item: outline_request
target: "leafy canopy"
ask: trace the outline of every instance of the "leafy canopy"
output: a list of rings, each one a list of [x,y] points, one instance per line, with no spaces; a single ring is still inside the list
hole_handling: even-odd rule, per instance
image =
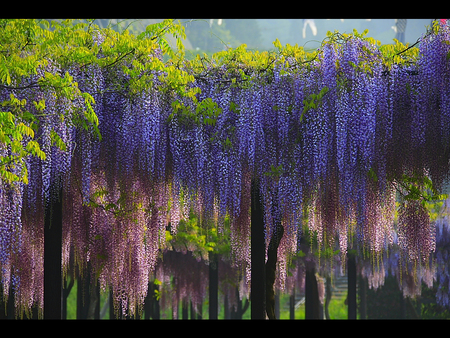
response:
[[[42,140],[36,139],[36,132],[40,128],[39,117],[58,113],[61,122],[65,123],[67,127],[73,126],[87,130],[101,138],[98,126],[99,122],[94,110],[95,100],[90,93],[81,91],[77,83],[67,70],[74,67],[82,70],[88,67],[99,67],[104,70],[117,66],[130,77],[129,83],[115,83],[116,89],[131,95],[139,93],[154,85],[154,74],[158,72],[161,91],[175,91],[180,95],[194,99],[199,90],[186,86],[194,81],[193,76],[179,68],[185,54],[182,40],[186,38],[183,26],[174,20],[168,19],[156,24],[150,25],[139,35],[130,34],[127,29],[119,33],[108,27],[102,29],[93,24],[93,20],[56,20],[52,21],[31,19],[0,19],[0,90],[4,93],[10,93],[1,100],[0,123],[0,147],[3,151],[0,157],[0,175],[6,183],[21,182],[28,183],[26,160],[29,156],[36,156],[42,160],[46,160],[46,154],[42,149]],[[55,98],[60,102],[68,102],[69,108],[51,114],[45,97]],[[52,144],[62,150],[66,150],[62,135],[50,125],[50,130]],[[173,35],[177,42],[177,51],[172,50],[166,39],[167,34]],[[28,95],[31,90],[38,91],[42,95]],[[161,56],[167,55],[170,59],[164,63]],[[81,109],[75,102],[82,102]],[[49,71],[52,67],[57,71]],[[26,98],[18,99],[19,95]]]

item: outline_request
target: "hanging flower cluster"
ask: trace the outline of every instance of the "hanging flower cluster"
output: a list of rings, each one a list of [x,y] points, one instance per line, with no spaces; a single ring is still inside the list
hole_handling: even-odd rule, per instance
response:
[[[394,241],[394,232],[398,231],[399,244],[413,261],[427,256],[435,249],[435,236],[421,201],[424,176],[438,188],[447,176],[450,132],[449,65],[449,27],[442,25],[423,37],[417,49],[390,50],[359,34],[347,35],[331,34],[318,51],[306,58],[294,48],[277,45],[278,53],[265,56],[239,50],[221,54],[222,60],[200,65],[202,59],[157,69],[150,65],[162,63],[161,50],[148,48],[147,67],[137,62],[144,54],[125,53],[110,63],[74,64],[65,69],[87,96],[61,97],[51,91],[0,89],[3,100],[12,93],[31,102],[42,96],[46,107],[29,107],[29,111],[39,117],[39,138],[46,158],[27,157],[28,183],[0,184],[0,262],[4,292],[12,285],[18,289],[20,306],[42,305],[42,261],[44,208],[59,187],[63,187],[64,219],[63,265],[67,271],[71,258],[84,270],[89,262],[96,282],[112,291],[117,311],[133,314],[141,308],[147,292],[150,272],[154,271],[160,248],[164,248],[166,230],[176,233],[179,221],[193,211],[205,227],[212,221],[222,230],[225,217],[230,219],[232,255],[235,265],[248,272],[250,264],[250,213],[252,180],[258,182],[262,198],[267,244],[277,233],[277,225],[285,228],[279,251],[281,271],[286,271],[287,257],[296,251],[304,225],[315,236],[322,247],[338,244],[344,256],[354,237],[362,248],[378,254]],[[79,128],[62,121],[59,111],[74,113],[87,107],[96,113],[100,138],[93,136],[91,127]],[[113,43],[108,38],[96,33],[93,40],[99,49],[96,59],[107,57]],[[394,223],[396,192],[404,193],[397,227]],[[49,61],[41,78],[64,71]],[[4,158],[14,148],[1,144],[0,152]],[[188,96],[179,87],[191,89]]]

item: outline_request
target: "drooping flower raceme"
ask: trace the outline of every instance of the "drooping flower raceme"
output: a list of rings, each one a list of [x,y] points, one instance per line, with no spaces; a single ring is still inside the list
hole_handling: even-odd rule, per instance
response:
[[[387,246],[397,245],[412,260],[426,260],[436,247],[434,228],[420,198],[402,201],[395,228],[395,194],[405,176],[426,175],[439,188],[448,174],[449,120],[449,28],[444,25],[421,41],[416,64],[386,64],[386,58],[373,42],[358,36],[349,36],[339,43],[331,40],[324,43],[315,58],[294,66],[279,54],[265,71],[244,69],[251,76],[234,78],[237,68],[230,65],[205,66],[204,71],[190,86],[198,87],[197,102],[214,104],[216,115],[197,107],[193,99],[173,91],[159,90],[161,71],[145,73],[154,83],[140,92],[129,91],[130,73],[123,70],[132,65],[119,63],[102,68],[97,65],[72,66],[68,70],[82,91],[90,94],[95,101],[92,106],[98,117],[101,140],[87,130],[63,123],[59,112],[64,111],[67,117],[83,109],[83,100],[58,97],[52,90],[42,91],[32,88],[15,94],[29,100],[45,99],[46,108],[40,115],[30,104],[29,111],[38,115],[40,126],[37,135],[47,156],[45,162],[31,156],[27,161],[29,185],[17,184],[11,187],[0,181],[0,262],[3,288],[6,295],[10,286],[17,289],[18,303],[24,309],[35,304],[42,305],[42,294],[37,291],[42,284],[43,216],[46,205],[55,195],[54,186],[64,188],[63,268],[68,273],[72,257],[79,270],[90,268],[103,289],[113,290],[115,310],[131,314],[140,313],[148,288],[149,276],[155,269],[161,249],[165,247],[166,230],[176,234],[180,220],[194,212],[203,228],[214,222],[224,234],[224,218],[230,219],[231,256],[235,267],[249,275],[250,259],[250,188],[253,180],[259,182],[263,206],[267,245],[282,225],[284,233],[278,253],[280,270],[277,286],[286,285],[289,255],[296,252],[305,226],[316,235],[321,247],[339,245],[342,260],[349,248],[360,248],[380,257]],[[51,63],[36,76],[63,71]],[[56,148],[54,131],[63,139],[67,150]],[[1,156],[9,156],[11,149],[1,144]],[[0,95],[6,100],[11,91],[1,88]],[[93,39],[100,47],[104,41],[101,35]]]

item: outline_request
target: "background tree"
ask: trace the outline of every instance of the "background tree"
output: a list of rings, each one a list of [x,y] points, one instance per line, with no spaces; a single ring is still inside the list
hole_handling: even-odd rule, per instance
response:
[[[189,37],[190,42],[193,48],[212,53],[225,49],[232,46],[234,47],[239,45],[238,41],[227,26],[227,20],[223,19],[194,19],[185,23],[186,33]]]
[[[233,44],[231,46],[235,48],[244,43],[246,44],[248,49],[260,49],[262,38],[261,40],[260,23],[256,20],[232,19],[224,19],[225,27],[229,30],[231,35],[237,39],[237,45]]]

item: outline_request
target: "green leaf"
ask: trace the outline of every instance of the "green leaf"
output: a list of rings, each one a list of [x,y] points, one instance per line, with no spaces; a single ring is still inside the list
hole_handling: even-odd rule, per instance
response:
[[[27,136],[31,138],[34,138],[34,130],[30,127],[21,122],[17,126],[18,131],[22,134]]]
[[[273,41],[274,48],[275,47],[280,50],[282,47],[281,43],[277,37],[275,41]]]
[[[51,139],[51,143],[52,145],[56,145],[60,150],[65,151],[66,151],[66,145],[59,135],[52,129],[50,133]]]

